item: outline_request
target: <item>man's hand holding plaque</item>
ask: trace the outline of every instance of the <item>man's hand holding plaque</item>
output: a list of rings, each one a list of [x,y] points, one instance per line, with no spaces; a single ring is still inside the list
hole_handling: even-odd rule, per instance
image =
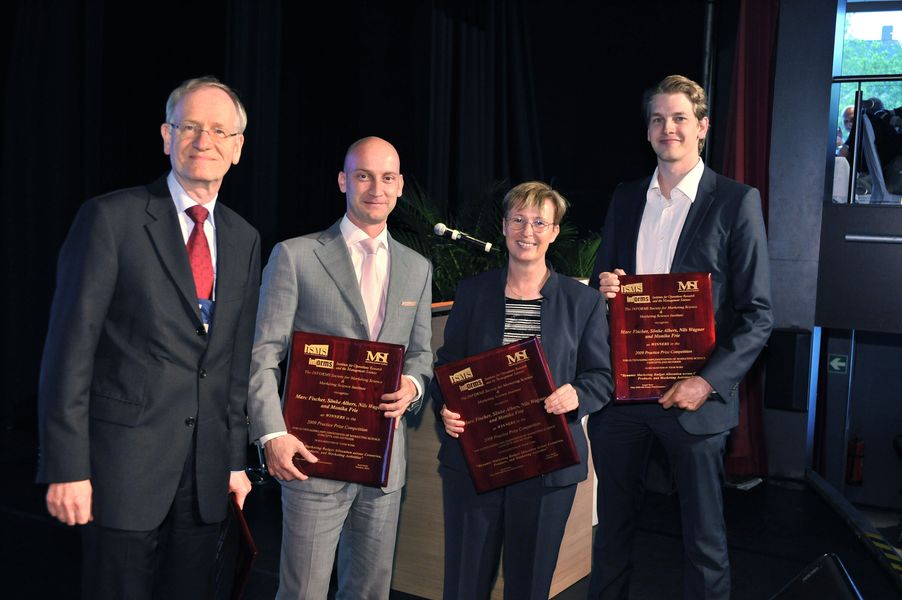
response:
[[[713,388],[706,380],[699,376],[695,375],[675,382],[659,400],[658,402],[666,409],[673,407],[691,411],[698,410],[708,398],[713,390]]]
[[[311,453],[301,441],[293,435],[287,434],[268,440],[264,446],[265,458],[268,471],[273,477],[282,481],[296,480],[305,480],[309,477],[296,467],[294,461],[296,456],[309,463],[314,463],[318,461],[317,457]]]
[[[385,417],[393,419],[396,430],[400,425],[400,419],[405,413],[413,401],[417,394],[417,389],[409,377],[401,377],[399,387],[397,391],[383,394],[380,398],[382,402],[378,405],[378,409],[383,411]]]
[[[599,288],[609,300],[612,356],[614,365],[615,403],[657,402],[665,408],[676,407],[687,410],[696,410],[705,402],[712,390],[710,384],[696,374],[707,360],[715,346],[715,335],[710,273],[680,273],[628,276],[620,269],[600,274]]]

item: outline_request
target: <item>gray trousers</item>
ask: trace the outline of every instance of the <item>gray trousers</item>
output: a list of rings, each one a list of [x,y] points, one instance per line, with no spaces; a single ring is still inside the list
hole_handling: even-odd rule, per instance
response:
[[[282,486],[283,521],[278,600],[326,600],[337,547],[338,551],[338,588],[335,600],[387,600],[389,596],[401,497],[401,490],[385,494],[380,488],[348,483],[337,492],[325,494],[286,485]]]

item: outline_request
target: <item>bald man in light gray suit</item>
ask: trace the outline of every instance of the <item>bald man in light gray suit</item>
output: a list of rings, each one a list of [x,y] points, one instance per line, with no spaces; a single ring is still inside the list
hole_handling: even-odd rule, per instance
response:
[[[269,472],[282,482],[283,531],[278,598],[326,599],[337,545],[338,549],[338,599],[388,599],[402,488],[405,481],[406,455],[405,413],[418,411],[431,376],[431,266],[425,258],[392,239],[385,223],[404,187],[398,154],[392,145],[378,137],[361,139],[350,146],[337,182],[347,201],[346,215],[326,231],[284,241],[275,247],[263,275],[253,354],[248,408],[251,438],[263,443]],[[279,396],[280,362],[285,359],[294,330],[400,344],[406,347],[402,381],[399,390],[382,396],[380,407],[386,418],[397,417],[388,484],[382,488],[305,476],[291,461],[297,453],[310,462],[318,460],[299,439],[287,432]],[[376,255],[378,277],[388,280],[383,287],[382,314],[368,317],[359,284],[364,253],[360,244],[370,238],[381,240]]]

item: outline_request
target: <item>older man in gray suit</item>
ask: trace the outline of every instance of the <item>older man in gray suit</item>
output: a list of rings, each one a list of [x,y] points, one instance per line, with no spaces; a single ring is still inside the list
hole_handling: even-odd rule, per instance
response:
[[[396,148],[381,138],[367,137],[349,147],[337,182],[347,201],[346,215],[326,231],[284,241],[275,247],[264,272],[253,353],[248,407],[252,437],[264,445],[268,470],[282,482],[283,531],[278,598],[326,599],[336,550],[338,545],[338,598],[388,599],[401,496],[406,467],[405,413],[418,411],[431,374],[431,265],[422,257],[390,237],[385,223],[404,187]],[[381,488],[305,476],[292,462],[296,454],[313,463],[317,460],[300,439],[287,433],[279,397],[280,362],[287,356],[292,332],[296,330],[405,345],[406,349],[402,381],[399,390],[382,396],[379,406],[387,418],[397,417],[388,484]],[[381,286],[381,301],[374,307],[361,294],[361,277],[368,244],[375,244],[376,280]]]

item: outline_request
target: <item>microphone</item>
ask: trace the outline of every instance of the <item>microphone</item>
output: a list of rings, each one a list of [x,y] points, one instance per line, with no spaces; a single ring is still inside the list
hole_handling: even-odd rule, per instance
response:
[[[457,230],[448,228],[445,224],[440,222],[434,226],[434,233],[441,237],[448,233],[451,239],[457,241],[461,240],[476,246],[488,254],[492,249],[492,243],[482,241]]]

